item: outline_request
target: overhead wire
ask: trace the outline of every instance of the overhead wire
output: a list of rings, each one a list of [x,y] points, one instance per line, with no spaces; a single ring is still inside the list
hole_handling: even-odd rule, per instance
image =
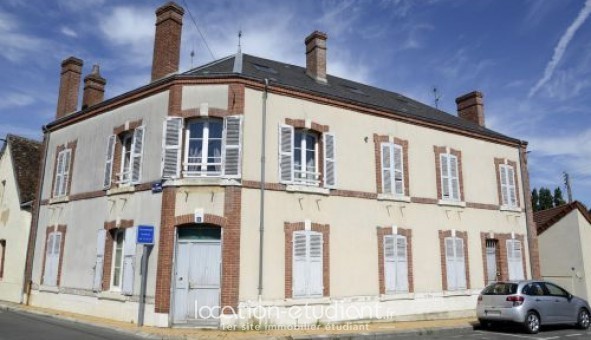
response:
[[[204,35],[197,24],[196,21],[191,12],[186,1],[182,0],[185,7],[188,13],[190,18],[201,37],[204,43],[212,58],[212,61],[216,59],[213,52],[212,51],[208,44],[206,39]]]

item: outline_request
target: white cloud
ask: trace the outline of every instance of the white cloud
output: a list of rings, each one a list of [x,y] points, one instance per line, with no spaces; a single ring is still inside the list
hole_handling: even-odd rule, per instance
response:
[[[546,67],[542,77],[530,90],[528,96],[531,97],[536,94],[536,92],[550,80],[557,66],[561,60],[568,46],[578,29],[584,24],[591,12],[591,0],[587,0],[584,6],[576,18],[567,29],[560,39],[554,50],[552,58]]]
[[[31,54],[33,53],[37,54],[49,47],[49,44],[44,40],[31,35],[26,34],[22,32],[18,22],[14,17],[7,13],[0,12],[0,56],[12,62],[19,62],[26,58],[30,58]]]
[[[35,102],[34,97],[23,93],[12,92],[10,93],[4,93],[0,95],[0,109],[16,108],[21,107],[27,106]]]
[[[66,26],[62,26],[60,30],[62,34],[63,34],[69,37],[73,37],[74,38],[78,36],[78,34],[72,29]]]
[[[70,0],[58,0],[58,6],[62,9],[69,10],[67,11],[77,12],[86,10],[90,8],[96,8],[104,4],[105,0],[78,0],[74,1]]]

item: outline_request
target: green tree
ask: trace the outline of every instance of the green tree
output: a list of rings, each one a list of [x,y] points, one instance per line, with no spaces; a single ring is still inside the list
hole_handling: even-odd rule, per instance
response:
[[[539,210],[543,210],[550,209],[553,207],[553,199],[552,194],[550,189],[543,187],[542,186],[539,190]]]
[[[554,191],[554,195],[553,199],[554,207],[556,207],[562,205],[566,203],[564,199],[563,198],[562,192],[560,188],[561,187],[556,187]]]
[[[531,195],[532,207],[533,211],[535,212],[539,210],[539,197],[538,192],[536,188],[534,188]]]

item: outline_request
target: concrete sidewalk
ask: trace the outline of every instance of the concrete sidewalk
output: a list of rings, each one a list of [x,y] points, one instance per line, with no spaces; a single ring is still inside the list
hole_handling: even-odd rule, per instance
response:
[[[115,330],[128,334],[151,339],[227,339],[231,338],[250,339],[336,339],[389,338],[394,335],[411,334],[449,334],[473,328],[477,321],[471,318],[425,321],[391,322],[375,322],[320,325],[308,328],[268,329],[240,329],[224,331],[215,329],[172,328],[138,327],[134,324],[79,314],[49,309],[27,306],[8,302],[0,301],[0,309],[37,314],[83,324]]]

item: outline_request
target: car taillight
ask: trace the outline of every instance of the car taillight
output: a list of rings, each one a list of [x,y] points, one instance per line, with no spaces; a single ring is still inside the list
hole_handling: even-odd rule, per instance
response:
[[[518,296],[514,295],[512,296],[508,296],[505,300],[513,303],[513,307],[516,307],[522,305],[524,301],[524,297],[522,296]]]

